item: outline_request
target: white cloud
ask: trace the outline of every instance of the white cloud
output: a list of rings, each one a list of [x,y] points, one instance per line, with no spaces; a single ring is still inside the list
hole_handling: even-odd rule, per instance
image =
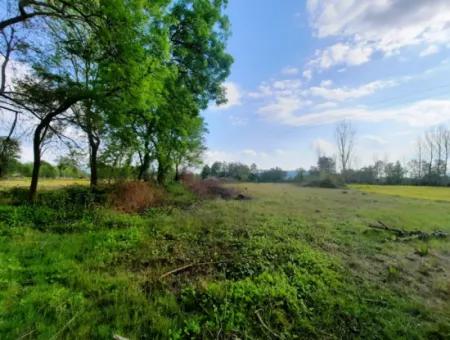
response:
[[[322,82],[321,80],[320,86],[323,87],[331,87],[333,85],[333,81],[331,80],[323,80]]]
[[[290,115],[302,107],[303,105],[302,101],[298,98],[290,97],[279,97],[275,99],[275,102],[272,102],[262,107],[258,111],[259,113],[268,114],[284,115],[288,116]]]
[[[311,146],[313,150],[317,153],[321,155],[325,155],[329,156],[333,155],[336,151],[336,149],[335,145],[330,142],[326,140],[321,138],[317,138],[312,141]]]
[[[225,110],[235,106],[239,106],[243,103],[241,102],[242,96],[242,94],[237,84],[236,84],[232,82],[225,82],[223,86],[224,86],[226,94],[227,102],[223,104],[216,106],[215,105],[215,109],[220,110]]]
[[[423,57],[435,54],[439,52],[439,47],[435,45],[431,45],[426,48],[420,53],[420,57]]]
[[[312,77],[312,70],[308,69],[306,69],[302,74],[305,79],[310,80]]]
[[[350,88],[346,87],[340,88],[330,88],[330,83],[322,83],[320,87],[312,87],[308,90],[311,95],[324,98],[328,100],[339,101],[345,101],[345,100],[358,98],[370,95],[379,90],[385,88],[395,86],[397,82],[390,80],[385,81],[377,81],[371,82],[355,88]]]
[[[314,110],[322,110],[329,109],[337,107],[337,104],[334,102],[326,102],[318,104],[313,107]]]
[[[269,84],[265,82],[263,82],[258,88],[258,90],[254,92],[249,92],[248,95],[249,97],[254,98],[260,98],[269,97],[273,95],[273,90]]]
[[[270,111],[262,112],[264,117],[278,123],[292,126],[319,125],[334,123],[345,119],[372,123],[386,121],[392,121],[416,127],[425,127],[450,121],[450,100],[424,100],[401,107],[381,110],[371,110],[364,107],[344,108],[327,110],[323,111],[297,114],[295,110],[275,111],[271,111],[269,115],[265,114]]]
[[[314,157],[305,160],[304,153],[301,148],[295,149],[282,149],[278,148],[278,149],[263,151],[251,149],[247,149],[231,151],[215,150],[208,150],[205,154],[204,160],[206,164],[210,164],[210,165],[216,161],[235,162],[240,162],[249,165],[256,163],[259,169],[268,169],[276,166],[280,166],[284,169],[296,169],[301,165],[300,160],[309,162],[314,161]]]
[[[373,48],[366,46],[362,45],[358,46],[354,46],[347,44],[341,43],[337,43],[323,50],[316,50],[315,56],[309,64],[309,67],[318,67],[322,69],[327,69],[336,65],[342,65],[351,66],[363,64],[369,61],[371,56],[374,52]]]
[[[229,118],[231,122],[232,125],[237,126],[246,126],[248,122],[248,119],[246,118],[235,115],[231,115]]]
[[[299,73],[299,69],[294,67],[288,67],[290,66],[286,67],[280,72],[284,75],[297,75]]]
[[[379,136],[368,134],[365,135],[361,136],[362,139],[367,141],[373,144],[383,145],[387,144],[387,140]]]
[[[340,64],[345,65],[358,65],[368,62],[374,53],[378,51],[385,55],[397,54],[402,48],[410,46],[423,46],[426,50],[432,45],[436,46],[425,53],[433,52],[440,46],[446,46],[450,41],[450,0],[395,0],[308,0],[307,7],[312,28],[318,38],[333,37],[339,38],[342,42],[317,52],[312,61],[311,67],[318,67],[324,69]]]

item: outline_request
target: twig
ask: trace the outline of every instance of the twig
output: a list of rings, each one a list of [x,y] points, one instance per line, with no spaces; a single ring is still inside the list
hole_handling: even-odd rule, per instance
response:
[[[32,334],[37,330],[35,329],[33,329],[27,333],[23,335],[16,339],[18,340],[23,339],[28,336]]]
[[[229,262],[231,261],[212,261],[208,262],[192,263],[174,269],[161,275],[158,279],[162,279],[166,277],[179,272],[195,266],[199,266],[211,264],[215,264]]]
[[[56,339],[59,335],[61,333],[76,319],[81,312],[79,312],[76,314],[63,326],[51,339]]]
[[[259,310],[256,310],[255,313],[259,321],[264,328],[271,334],[277,338],[282,338],[282,337],[267,326],[263,320],[259,313]]]

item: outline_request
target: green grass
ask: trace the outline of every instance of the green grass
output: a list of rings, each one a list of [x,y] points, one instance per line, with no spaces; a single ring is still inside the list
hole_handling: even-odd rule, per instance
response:
[[[82,209],[66,193],[48,192],[39,206],[0,205],[0,338],[79,339],[89,338],[110,339],[114,333],[133,339],[201,338],[205,339],[318,338],[408,339],[445,338],[450,336],[450,239],[400,242],[387,232],[370,229],[367,224],[379,220],[405,229],[440,230],[450,232],[450,207],[448,203],[378,195],[356,191],[304,188],[285,184],[240,184],[239,188],[253,198],[247,201],[221,200],[195,202],[178,187],[171,188],[177,197],[186,197],[174,201],[175,205],[152,209],[142,215],[127,215],[93,205]]]
[[[62,178],[56,179],[39,179],[39,184],[38,182],[39,189],[43,190],[48,189],[55,189],[73,185],[88,185],[89,181],[86,179]],[[31,180],[30,178],[20,178],[16,179],[12,179],[0,180],[0,191],[9,189],[14,188],[22,188],[29,187]]]
[[[367,192],[388,195],[429,200],[444,201],[450,202],[450,187],[437,187],[415,186],[391,185],[351,185],[351,188],[362,191]]]

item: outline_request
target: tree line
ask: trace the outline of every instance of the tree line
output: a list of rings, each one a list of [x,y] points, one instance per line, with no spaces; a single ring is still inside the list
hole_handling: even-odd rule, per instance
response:
[[[9,122],[8,133],[0,139],[0,175],[4,174],[16,156],[21,137],[32,141],[33,155],[29,196],[34,201],[42,165],[42,155],[55,143],[86,151],[89,160],[87,166],[92,189],[97,186],[100,173],[106,169],[133,169],[133,175],[142,180],[154,179],[162,184],[178,176],[183,167],[197,164],[204,149],[205,124],[199,113],[212,101],[218,104],[226,102],[223,83],[229,73],[233,59],[226,51],[226,43],[230,30],[228,18],[223,14],[227,0],[158,0],[154,1],[130,0],[85,0],[17,1],[3,0],[7,12],[0,18],[1,47],[1,61],[0,107],[4,120]],[[23,74],[12,77],[13,69],[21,69]]]
[[[448,164],[450,160],[450,129],[443,125],[430,128],[417,141],[416,146],[415,157],[407,162],[380,160],[375,160],[372,164],[356,169],[353,165],[355,156],[356,136],[356,131],[348,120],[336,124],[335,131],[336,155],[327,155],[321,150],[317,150],[317,163],[308,169],[299,168],[294,173],[285,171],[278,167],[267,170],[258,170],[255,163],[250,166],[240,163],[215,162],[210,166],[205,164],[200,175],[204,178],[210,177],[227,178],[240,181],[267,182],[294,182],[324,186],[338,186],[345,183],[378,184],[399,185],[403,184],[416,185],[449,186],[450,180]]]

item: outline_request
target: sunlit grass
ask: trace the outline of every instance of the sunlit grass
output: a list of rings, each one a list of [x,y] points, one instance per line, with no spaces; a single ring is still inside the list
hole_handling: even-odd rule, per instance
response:
[[[351,185],[351,188],[362,191],[366,192],[397,196],[429,200],[444,201],[450,201],[450,188],[444,187],[436,187],[414,186],[386,185]]]
[[[51,189],[60,188],[65,186],[76,185],[88,185],[89,181],[86,179],[64,178],[60,178],[56,179],[39,179],[39,189]],[[30,178],[19,178],[17,179],[12,179],[0,180],[0,190],[10,189],[16,187],[29,187],[31,180]]]

